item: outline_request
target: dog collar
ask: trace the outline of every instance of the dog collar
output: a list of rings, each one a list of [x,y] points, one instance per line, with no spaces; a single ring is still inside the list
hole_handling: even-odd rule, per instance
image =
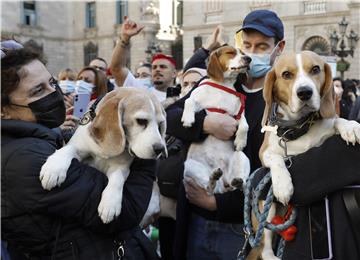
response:
[[[221,90],[231,94],[234,95],[240,99],[241,105],[239,112],[235,115],[234,116],[235,119],[238,120],[240,119],[245,107],[246,96],[243,94],[236,91],[232,89],[213,82],[207,81],[206,81],[199,84],[199,88],[201,86],[210,86]],[[211,112],[216,112],[224,114],[228,112],[227,111],[217,108],[208,108],[207,110]]]
[[[316,120],[320,119],[320,116],[318,112],[313,112],[297,120],[286,120],[280,119],[277,115],[278,104],[274,103],[273,102],[271,114],[269,118],[269,122],[270,126],[277,126],[277,135],[282,138],[286,141],[291,141],[296,139],[307,133],[310,127],[314,124]]]

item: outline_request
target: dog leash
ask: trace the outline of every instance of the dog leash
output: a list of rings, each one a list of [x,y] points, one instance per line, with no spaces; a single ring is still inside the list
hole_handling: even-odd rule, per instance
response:
[[[102,99],[105,95],[100,95],[102,96],[99,96],[89,109],[90,110],[86,112],[80,120],[79,123],[81,125],[85,125],[92,121],[93,121],[96,116],[96,112],[95,111],[98,104]]]
[[[245,105],[246,97],[245,95],[236,91],[232,89],[213,82],[207,81],[201,83],[197,86],[210,86],[221,90],[231,94],[234,95],[240,99],[241,105],[240,109],[237,115],[234,116],[235,119],[238,120],[240,119],[242,114],[245,109]],[[217,108],[207,108],[207,110],[211,112],[215,112],[224,114],[228,112],[224,110]]]

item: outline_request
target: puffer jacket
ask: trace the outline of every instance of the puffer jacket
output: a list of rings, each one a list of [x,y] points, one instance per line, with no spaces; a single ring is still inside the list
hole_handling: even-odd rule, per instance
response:
[[[107,178],[103,173],[74,159],[69,167],[66,179],[62,185],[49,191],[43,190],[39,178],[40,169],[47,157],[62,146],[62,140],[54,131],[38,124],[14,120],[2,120],[1,187],[1,216],[2,220],[1,227],[2,240],[7,241],[10,250],[27,257],[27,259],[117,259],[117,251],[120,242],[129,240],[131,245],[133,240],[133,234],[140,235],[138,226],[147,208],[151,195],[153,182],[155,178],[155,161],[135,159],[130,168],[131,173],[126,181],[123,192],[122,211],[119,217],[108,224],[103,224],[97,211],[102,192],[107,184]],[[145,259],[144,254],[135,259]]]

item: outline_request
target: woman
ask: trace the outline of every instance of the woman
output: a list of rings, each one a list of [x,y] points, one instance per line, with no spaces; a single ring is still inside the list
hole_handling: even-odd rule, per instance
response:
[[[145,255],[143,248],[147,245],[138,226],[147,208],[151,195],[153,182],[155,178],[155,160],[135,160],[131,166],[131,172],[124,186],[122,209],[120,216],[110,223],[104,225],[98,215],[97,208],[104,188],[107,184],[106,175],[74,159],[67,173],[67,178],[61,186],[49,191],[43,190],[39,178],[40,170],[47,157],[62,146],[61,136],[51,129],[62,124],[65,118],[65,108],[61,92],[50,73],[39,59],[37,54],[26,48],[2,49],[1,68],[1,98],[2,172],[1,176],[2,190],[2,239],[7,242],[10,253],[14,253],[11,259],[117,259],[125,240],[125,259],[154,259],[156,255]]]
[[[76,84],[78,93],[82,92],[86,92],[91,94],[91,100],[93,100],[100,96],[105,95],[107,92],[107,88],[106,79],[105,75],[97,70],[93,67],[84,67],[78,74]]]

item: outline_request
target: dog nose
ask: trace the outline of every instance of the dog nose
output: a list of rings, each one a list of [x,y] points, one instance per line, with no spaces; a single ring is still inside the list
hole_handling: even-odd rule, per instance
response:
[[[297,96],[298,96],[300,100],[305,101],[310,99],[313,93],[312,89],[310,87],[306,86],[301,86],[303,87],[298,88],[297,92]]]
[[[250,63],[252,60],[250,57],[245,55],[246,56],[242,56],[242,60],[247,64],[251,64]]]
[[[163,153],[164,151],[165,153],[165,147],[161,144],[154,144],[153,147],[153,149],[156,155],[159,155]]]

